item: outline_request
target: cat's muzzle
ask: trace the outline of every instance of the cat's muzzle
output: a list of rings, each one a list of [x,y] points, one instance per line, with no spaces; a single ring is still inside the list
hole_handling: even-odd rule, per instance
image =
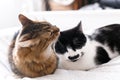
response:
[[[80,55],[78,53],[77,55],[71,56],[68,57],[69,60],[73,62],[77,61],[79,59]]]
[[[80,54],[79,54],[72,56],[68,56],[68,59],[73,62],[75,62],[79,60],[81,56],[82,57],[84,54],[82,51],[80,56]]]

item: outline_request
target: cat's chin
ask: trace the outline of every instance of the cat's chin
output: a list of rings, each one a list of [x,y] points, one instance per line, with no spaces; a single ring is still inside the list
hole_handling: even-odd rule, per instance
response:
[[[55,43],[57,42],[60,35],[60,32],[58,32],[56,38],[54,39],[52,43],[56,44]]]
[[[55,45],[58,39],[58,36],[56,39],[51,42],[51,47],[55,52]]]
[[[76,62],[80,59],[75,59],[77,60],[71,60],[71,62]]]

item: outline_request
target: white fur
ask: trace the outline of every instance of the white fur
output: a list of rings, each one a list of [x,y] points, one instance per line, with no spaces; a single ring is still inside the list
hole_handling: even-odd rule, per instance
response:
[[[68,53],[67,51],[64,55],[58,54],[59,58],[59,68],[70,69],[77,70],[75,69],[82,70],[86,70],[97,67],[98,65],[95,64],[94,59],[96,55],[96,50],[97,46],[101,46],[102,47],[107,51],[110,58],[113,58],[117,56],[119,54],[117,52],[113,53],[112,54],[112,50],[111,52],[110,49],[106,46],[108,45],[103,45],[98,42],[94,41],[95,40],[91,41],[87,38],[87,42],[86,42],[85,46],[82,47],[82,49],[79,49],[75,51],[71,50],[73,49],[68,49]],[[80,56],[78,61],[74,62],[70,61],[68,58],[68,56],[73,56],[79,54],[81,55],[81,52],[84,52],[83,56]]]

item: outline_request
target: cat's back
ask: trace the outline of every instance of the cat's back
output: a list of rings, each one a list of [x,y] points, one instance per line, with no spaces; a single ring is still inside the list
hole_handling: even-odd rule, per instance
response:
[[[95,31],[92,35],[92,39],[93,39],[103,44],[104,45],[108,45],[113,52],[115,48],[120,52],[120,24],[110,24],[112,25],[108,25],[100,28]]]

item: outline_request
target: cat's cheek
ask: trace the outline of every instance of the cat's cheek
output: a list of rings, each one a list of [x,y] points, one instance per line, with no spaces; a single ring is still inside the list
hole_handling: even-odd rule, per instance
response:
[[[69,57],[69,52],[68,54],[67,52],[63,54],[63,56],[64,60],[69,61],[70,61],[68,57]]]

